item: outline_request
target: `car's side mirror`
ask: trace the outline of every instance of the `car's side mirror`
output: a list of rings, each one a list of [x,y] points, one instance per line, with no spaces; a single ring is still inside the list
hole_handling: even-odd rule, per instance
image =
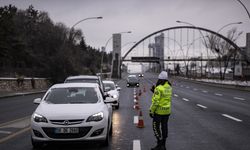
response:
[[[33,103],[36,104],[40,104],[42,99],[41,98],[37,98],[35,99],[34,99]]]
[[[107,97],[109,97],[108,93],[104,92],[106,93],[103,95],[103,100],[106,100]]]
[[[122,89],[119,87],[117,87],[117,91],[120,91]]]

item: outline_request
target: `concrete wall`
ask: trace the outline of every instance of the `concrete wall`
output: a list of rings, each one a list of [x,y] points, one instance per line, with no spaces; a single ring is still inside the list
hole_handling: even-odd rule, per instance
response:
[[[22,79],[14,78],[0,78],[0,91],[19,91],[30,90],[39,89],[43,90],[48,88],[50,85],[50,84],[48,80],[44,78],[20,78]]]

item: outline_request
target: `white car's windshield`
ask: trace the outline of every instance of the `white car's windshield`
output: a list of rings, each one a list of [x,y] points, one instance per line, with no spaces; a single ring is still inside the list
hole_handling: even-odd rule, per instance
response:
[[[115,90],[115,85],[111,83],[104,83],[105,88],[106,87],[109,87],[110,89],[111,90]]]
[[[73,88],[58,88],[52,89],[48,95],[46,96],[45,101],[49,103],[56,104],[68,104],[85,103],[96,103],[98,102],[98,98],[97,91],[96,92],[95,88],[89,87],[79,88],[81,87],[75,87]]]
[[[64,82],[66,83],[98,83],[100,86],[99,80],[97,79],[69,79]]]

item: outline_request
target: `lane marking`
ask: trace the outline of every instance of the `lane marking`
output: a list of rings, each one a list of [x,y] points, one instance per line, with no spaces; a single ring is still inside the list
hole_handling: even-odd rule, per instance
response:
[[[26,128],[25,128],[19,131],[9,135],[10,136],[5,137],[1,139],[0,138],[0,143],[2,143],[17,136],[26,132],[30,130],[32,128],[28,127]]]
[[[238,122],[242,122],[243,121],[239,119],[232,116],[226,114],[222,114],[222,116],[226,117],[233,120]]]
[[[215,93],[216,96],[223,96],[223,94],[219,93]]]
[[[201,91],[204,93],[208,93],[209,92],[205,90]]]
[[[173,95],[176,97],[178,97],[178,95],[176,94]]]
[[[192,90],[196,91],[199,90],[195,88]]]
[[[202,108],[204,109],[208,108],[206,106],[199,104],[197,104],[197,106]]]
[[[15,122],[20,122],[18,121],[24,120],[31,117],[32,116],[28,116],[21,118],[17,119],[7,122],[0,124],[0,128],[7,125],[11,124]]]
[[[140,140],[133,140],[133,150],[141,150]]]
[[[134,116],[134,124],[138,124],[139,120],[138,116]]]
[[[186,101],[190,101],[188,100],[190,99],[182,98],[182,100]]]
[[[30,124],[30,118],[31,117],[20,120],[7,124],[0,127],[0,129],[3,128],[20,128],[21,129],[29,126]]]
[[[0,130],[0,134],[11,134],[13,132],[7,131]]]
[[[188,86],[185,88],[189,89],[191,87]]]
[[[244,98],[236,97],[233,98],[235,99],[244,101],[242,100],[246,100]]]

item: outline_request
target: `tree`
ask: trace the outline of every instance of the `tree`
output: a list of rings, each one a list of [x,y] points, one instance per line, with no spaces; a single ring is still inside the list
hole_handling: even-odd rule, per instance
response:
[[[230,60],[232,60],[232,57],[236,57],[236,56],[239,52],[233,48],[233,46],[224,40],[223,40],[215,35],[211,34],[212,35],[208,36],[207,48],[211,48],[210,49],[217,57],[219,63],[220,73],[220,79],[223,80],[225,79],[225,74]],[[240,37],[243,32],[238,32],[236,28],[233,28],[227,32],[227,38],[233,42],[237,42],[235,41]]]

